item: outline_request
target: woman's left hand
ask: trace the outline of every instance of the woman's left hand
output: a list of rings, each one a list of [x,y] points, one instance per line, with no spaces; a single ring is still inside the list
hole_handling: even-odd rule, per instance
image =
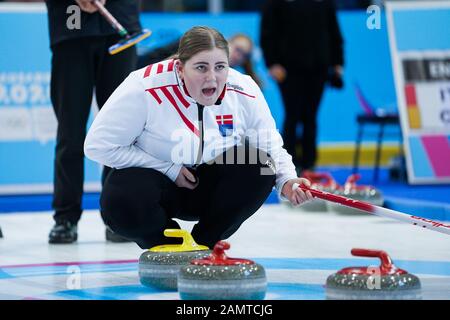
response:
[[[304,178],[298,178],[292,179],[287,181],[284,185],[282,189],[282,194],[289,200],[292,205],[297,206],[305,202],[313,200],[313,197],[310,191],[305,192],[300,188],[295,188],[293,191],[293,186],[295,183],[301,185],[303,184],[305,186],[310,187],[311,185],[310,181]]]

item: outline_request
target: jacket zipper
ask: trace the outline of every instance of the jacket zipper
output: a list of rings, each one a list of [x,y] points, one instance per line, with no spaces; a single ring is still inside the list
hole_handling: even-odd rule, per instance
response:
[[[204,132],[203,119],[203,115],[204,105],[197,103],[198,111],[198,119],[200,134],[200,139],[199,148],[196,161],[194,167],[196,167],[201,164],[202,157],[204,145]]]

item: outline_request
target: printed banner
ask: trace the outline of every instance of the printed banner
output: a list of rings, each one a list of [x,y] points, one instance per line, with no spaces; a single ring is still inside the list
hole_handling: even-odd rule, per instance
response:
[[[428,1],[420,2],[386,3],[391,53],[399,109],[401,120],[407,164],[409,182],[414,184],[427,183],[450,183],[450,3],[446,1]]]

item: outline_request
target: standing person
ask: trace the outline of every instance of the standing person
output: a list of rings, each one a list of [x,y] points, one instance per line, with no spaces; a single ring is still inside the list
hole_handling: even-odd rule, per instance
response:
[[[298,173],[305,170],[314,170],[317,157],[316,139],[317,135],[317,114],[326,81],[330,79],[330,85],[337,87],[343,87],[342,78],[344,61],[343,54],[343,41],[337,19],[335,7],[332,0],[293,0],[289,1],[273,0],[268,0],[262,13],[260,40],[266,64],[272,77],[278,82],[284,103],[285,115],[283,134],[286,149],[293,157]],[[303,125],[303,132],[300,141],[302,149],[301,158],[297,154],[295,149],[296,141],[296,130],[299,123]]]
[[[262,82],[255,72],[252,60],[253,48],[254,50],[253,42],[249,36],[243,33],[239,33],[232,36],[228,41],[229,45],[230,55],[229,62],[231,67],[238,69],[242,69],[242,73],[249,75],[256,83],[260,87],[262,86]]]
[[[52,54],[51,69],[51,99],[58,123],[54,167],[54,186],[53,203],[55,224],[49,234],[49,243],[71,243],[77,240],[77,225],[82,213],[81,203],[83,194],[84,164],[83,143],[94,90],[98,106],[101,108],[107,99],[128,74],[135,69],[137,59],[136,48],[132,47],[115,55],[109,55],[108,48],[120,39],[116,32],[100,14],[90,0],[47,0],[49,30]],[[129,32],[140,32],[139,13],[139,0],[101,0],[106,7]],[[81,8],[80,28],[69,29],[67,22],[70,14],[66,13],[69,7],[76,4]],[[106,233],[107,239],[113,241],[124,241],[121,237],[115,236],[108,227]],[[102,182],[109,169],[104,168]]]
[[[176,58],[159,62],[133,72],[115,91],[97,115],[86,137],[85,152],[88,158],[113,168],[106,179],[101,197],[101,214],[115,232],[134,241],[142,248],[148,248],[168,241],[163,235],[164,228],[180,228],[173,218],[199,221],[192,229],[192,235],[198,242],[211,247],[219,240],[227,238],[237,231],[241,224],[259,209],[275,185],[279,195],[296,205],[313,198],[310,192],[305,193],[299,188],[293,189],[294,183],[309,185],[309,181],[297,177],[291,157],[282,147],[283,143],[262,93],[256,83],[248,76],[229,68],[229,51],[227,42],[221,33],[208,27],[194,27],[185,33],[180,41]]]

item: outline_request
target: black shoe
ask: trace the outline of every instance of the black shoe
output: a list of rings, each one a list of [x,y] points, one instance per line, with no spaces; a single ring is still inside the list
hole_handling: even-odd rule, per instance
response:
[[[68,221],[60,221],[55,224],[51,230],[49,236],[49,244],[68,244],[77,241],[77,224],[72,223]]]
[[[107,226],[106,229],[105,233],[106,237],[106,240],[111,242],[118,243],[132,242],[132,241],[119,235],[112,230]]]
[[[1,228],[0,229],[0,238],[3,238],[3,234]]]

